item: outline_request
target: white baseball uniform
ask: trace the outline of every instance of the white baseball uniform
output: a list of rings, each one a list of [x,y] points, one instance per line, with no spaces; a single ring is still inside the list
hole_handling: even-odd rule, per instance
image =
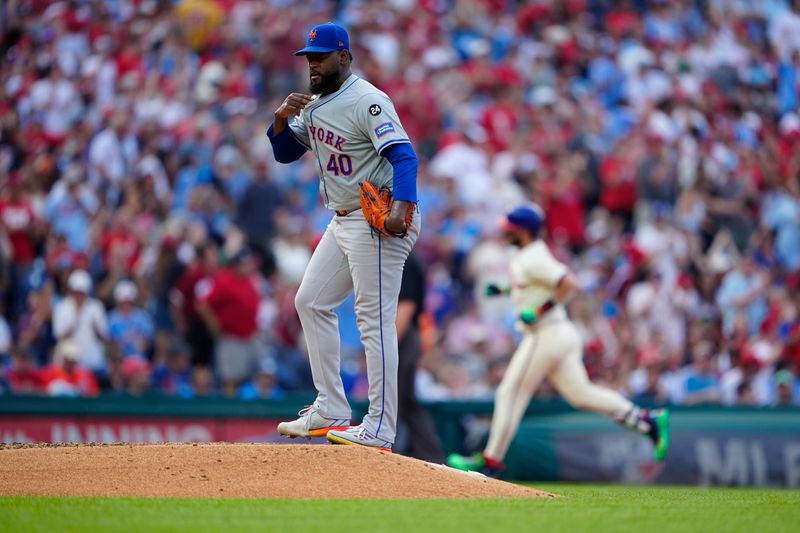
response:
[[[485,452],[486,456],[499,460],[503,459],[518,429],[520,421],[530,401],[543,379],[548,378],[564,398],[574,407],[620,418],[630,411],[633,404],[617,392],[593,384],[589,381],[583,362],[582,340],[577,329],[568,318],[565,309],[559,303],[532,326],[522,325],[524,336],[510,363],[496,394],[494,411],[489,440]],[[510,264],[511,296],[517,314],[529,307],[538,308],[553,297],[554,291],[560,281],[568,272],[568,268],[556,259],[542,240],[538,239],[517,252]]]
[[[335,310],[351,291],[355,290],[355,313],[366,355],[369,384],[369,410],[362,423],[368,432],[393,444],[396,431],[398,347],[395,319],[404,263],[419,235],[420,215],[416,212],[408,235],[402,239],[385,237],[370,229],[360,209],[358,183],[368,181],[379,187],[392,187],[393,167],[380,153],[391,144],[410,142],[387,95],[356,75],[351,75],[336,92],[315,99],[288,125],[297,140],[311,150],[318,163],[320,175],[320,192],[326,207],[340,213],[333,217],[311,259],[296,297],[296,305],[306,338],[313,378],[318,394],[315,403],[322,416],[334,419],[351,419],[351,410],[345,394],[340,374],[340,340]]]

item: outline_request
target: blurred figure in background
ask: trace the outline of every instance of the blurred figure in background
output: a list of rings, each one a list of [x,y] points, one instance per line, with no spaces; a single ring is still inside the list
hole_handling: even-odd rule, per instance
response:
[[[416,394],[416,376],[422,349],[419,327],[419,319],[424,311],[426,284],[425,272],[421,260],[412,252],[407,259],[404,268],[399,296],[396,322],[399,347],[398,386],[398,443],[402,444],[395,451],[399,453],[437,464],[444,463],[445,455],[433,419],[419,401]]]
[[[716,362],[715,356],[709,343],[703,343],[701,350],[693,354],[692,366],[685,368],[681,403],[688,405],[720,403],[721,399],[720,381],[714,366]]]
[[[11,270],[10,274],[11,290],[7,308],[9,318],[18,318],[25,309],[29,287],[29,278],[36,255],[36,242],[39,230],[39,221],[33,210],[33,205],[29,197],[23,194],[23,184],[21,176],[13,174],[8,177],[0,197],[0,234],[4,234],[10,245],[11,259],[10,264]]]
[[[70,339],[74,341],[81,366],[102,375],[105,371],[106,367],[104,343],[108,336],[108,325],[105,309],[101,302],[91,296],[92,284],[91,278],[85,270],[75,270],[68,276],[67,287],[69,292],[67,296],[56,304],[53,314],[53,328],[56,339],[60,341]],[[69,355],[73,356],[72,345],[67,345],[68,349],[64,348]]]
[[[261,357],[262,348],[257,338],[257,317],[260,300],[260,291],[254,256],[249,248],[243,247],[229,259],[228,265],[216,273],[198,292],[197,311],[204,319],[209,329],[216,336],[214,359],[214,365],[221,383],[223,393],[228,396],[235,396],[239,385],[251,375]]]
[[[789,370],[783,369],[776,373],[774,377],[774,385],[775,389],[773,406],[783,406],[800,405],[800,385],[796,382],[798,381],[793,374]]]
[[[122,363],[122,374],[124,381],[124,392],[129,395],[134,396],[141,396],[150,390],[151,382],[151,365],[143,358],[139,356],[132,356],[124,359]]]
[[[116,305],[109,315],[109,335],[110,341],[115,343],[120,347],[122,357],[138,356],[143,357],[150,355],[155,333],[152,319],[146,311],[136,306],[138,295],[138,290],[135,283],[129,280],[119,281],[114,289],[113,295]]]
[[[614,390],[591,383],[583,362],[584,351],[580,333],[567,316],[564,305],[580,291],[579,281],[573,272],[563,263],[554,258],[541,233],[545,219],[543,210],[537,204],[525,204],[512,210],[502,219],[501,226],[507,241],[518,249],[509,266],[511,287],[502,287],[492,284],[485,288],[488,295],[510,294],[523,337],[497,390],[488,443],[484,451],[467,456],[452,453],[448,458],[448,465],[461,470],[478,471],[492,475],[500,473],[504,468],[503,460],[517,431],[528,404],[546,379],[574,408],[591,411],[612,418],[619,424],[652,440],[654,457],[658,461],[664,461],[669,447],[669,411],[665,409],[648,410],[639,407]]]
[[[91,371],[83,367],[80,363],[82,359],[79,344],[71,339],[66,339],[59,342],[56,346],[52,364],[43,371],[42,379],[46,393],[50,396],[96,396],[99,392],[99,386],[97,380]]]
[[[263,161],[257,161],[254,178],[246,188],[241,199],[238,204],[238,215],[237,222],[244,232],[251,246],[265,251],[269,250],[275,231],[275,219],[277,211],[282,202],[280,190],[270,179],[268,167]]]
[[[197,397],[207,397],[217,394],[217,390],[213,371],[207,366],[195,366],[192,371],[191,384],[189,393],[186,397],[190,398]]]
[[[284,391],[279,387],[277,377],[277,366],[274,360],[270,357],[264,357],[258,364],[256,372],[252,379],[243,384],[238,391],[238,398],[245,400],[282,400],[284,397]]]
[[[53,288],[53,284],[47,281],[43,286],[29,292],[27,308],[18,321],[15,335],[18,347],[23,350],[29,351],[35,358],[35,362],[39,365],[47,364],[50,351],[55,342],[52,321],[53,306],[51,305]]]
[[[767,305],[765,291],[768,281],[766,273],[759,269],[752,256],[748,254],[742,259],[741,264],[724,276],[717,295],[717,302],[723,314],[723,328],[725,333],[730,333],[733,329],[734,323],[740,315],[746,317],[749,333],[752,335],[756,334],[767,314]]]
[[[9,366],[5,372],[5,379],[11,394],[40,394],[43,390],[43,377],[42,373],[36,364],[35,358],[29,353],[21,349],[16,349],[11,351],[11,358]]]
[[[199,291],[216,272],[218,268],[218,247],[212,241],[202,246],[198,246],[194,252],[191,260],[177,281],[169,296],[172,309],[172,315],[177,329],[191,347],[192,363],[196,365],[206,365],[211,363],[214,347],[214,337],[206,322],[197,310],[198,296]]]
[[[156,363],[153,372],[153,388],[164,394],[182,397],[189,397],[193,396],[192,385],[191,350],[189,345],[179,339],[172,339],[167,350],[166,359]]]

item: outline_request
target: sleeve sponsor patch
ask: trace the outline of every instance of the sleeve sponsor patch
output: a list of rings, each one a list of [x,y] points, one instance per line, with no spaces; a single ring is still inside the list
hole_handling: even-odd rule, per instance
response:
[[[375,128],[375,132],[378,138],[379,138],[388,133],[395,132],[393,124],[389,122],[382,124]]]

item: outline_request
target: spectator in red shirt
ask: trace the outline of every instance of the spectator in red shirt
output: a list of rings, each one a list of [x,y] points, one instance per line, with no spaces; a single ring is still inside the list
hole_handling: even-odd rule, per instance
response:
[[[125,392],[130,395],[135,396],[141,396],[150,390],[151,384],[151,366],[147,360],[138,356],[133,356],[125,359],[122,363],[122,373],[124,381]]]
[[[497,102],[485,108],[480,118],[480,123],[486,131],[489,138],[489,144],[492,150],[497,153],[507,150],[510,146],[517,131],[520,112],[520,105],[513,97],[512,88],[502,87],[497,90]]]
[[[52,276],[56,276],[59,271],[71,271],[75,269],[84,269],[87,267],[85,257],[81,253],[70,248],[67,236],[63,233],[57,232],[51,234],[48,238],[45,251],[45,263],[48,273]]]
[[[247,81],[247,77],[246,66],[240,58],[234,59],[226,76],[221,92],[224,101],[239,97],[251,97],[251,91]]]
[[[223,393],[229,396],[235,396],[240,384],[251,376],[261,356],[261,348],[257,339],[257,319],[260,297],[254,257],[248,248],[242,248],[229,260],[229,265],[219,271],[198,294],[197,309],[217,338],[215,354],[215,369],[221,381]]]
[[[204,280],[212,278],[218,269],[218,247],[211,242],[201,247],[198,247],[194,257],[179,278],[169,296],[173,319],[177,328],[191,348],[193,365],[208,365],[211,361],[211,355],[214,349],[214,338],[206,323],[196,309],[196,305],[198,289],[206,284]]]
[[[130,73],[134,75],[143,77],[144,69],[144,63],[140,53],[137,49],[137,42],[130,41],[123,44],[122,48],[115,58],[119,79]]]
[[[623,141],[616,149],[603,160],[600,166],[600,174],[603,186],[600,198],[601,205],[614,215],[620,216],[626,223],[626,228],[631,226],[634,208],[637,198],[635,168],[627,159],[623,147],[626,141]]]
[[[788,324],[784,327],[786,331],[784,345],[783,360],[800,375],[800,321],[795,321],[794,323]]]
[[[92,372],[77,365],[81,357],[79,346],[73,341],[68,339],[60,342],[56,347],[54,363],[43,372],[43,381],[47,394],[51,396],[96,396],[99,391],[98,383]]]
[[[141,251],[141,244],[131,229],[132,221],[131,215],[126,211],[120,211],[115,214],[112,224],[112,228],[102,236],[102,244],[104,265],[106,269],[110,269],[112,265],[115,261],[120,261],[126,266],[126,273],[131,273],[137,262]]]
[[[37,368],[32,354],[20,349],[12,350],[11,362],[10,366],[6,372],[6,380],[12,394],[36,394],[42,392],[42,387],[43,383],[41,370]]]
[[[584,244],[585,211],[584,194],[583,187],[575,173],[574,164],[565,163],[556,169],[555,178],[549,188],[548,215],[546,221],[548,232],[555,238],[566,238],[571,246],[578,246]]]
[[[640,18],[630,0],[625,0],[617,4],[614,9],[610,10],[605,17],[605,23],[607,31],[614,37],[619,38],[636,30],[640,23]]]
[[[29,285],[28,278],[36,255],[35,248],[36,225],[37,221],[30,200],[23,195],[21,176],[11,175],[8,179],[3,197],[0,201],[0,227],[8,239],[11,248],[12,290],[12,300],[13,304],[9,310],[12,317],[16,317],[25,310]]]

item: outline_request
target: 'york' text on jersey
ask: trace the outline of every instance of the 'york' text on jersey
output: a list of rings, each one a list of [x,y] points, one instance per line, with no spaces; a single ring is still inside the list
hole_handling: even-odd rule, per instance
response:
[[[311,136],[319,141],[334,147],[336,150],[343,151],[343,147],[346,142],[346,139],[329,130],[313,125],[309,125]]]

